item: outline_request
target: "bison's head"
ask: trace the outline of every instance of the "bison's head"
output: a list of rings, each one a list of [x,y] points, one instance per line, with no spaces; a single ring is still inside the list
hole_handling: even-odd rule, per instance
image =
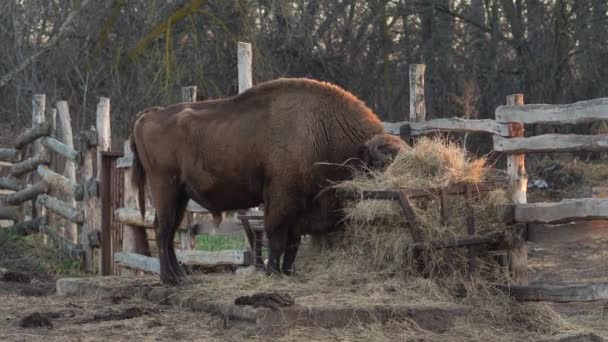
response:
[[[402,149],[409,147],[400,137],[387,134],[378,134],[373,137],[362,145],[359,149],[359,158],[369,167],[373,169],[382,168],[386,167]]]

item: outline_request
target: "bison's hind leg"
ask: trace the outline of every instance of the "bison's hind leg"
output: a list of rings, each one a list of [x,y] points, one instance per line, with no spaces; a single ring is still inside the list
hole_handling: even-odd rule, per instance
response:
[[[172,177],[159,177],[151,179],[150,183],[152,191],[154,195],[154,203],[156,211],[156,217],[155,222],[158,226],[156,227],[158,240],[157,245],[159,249],[160,276],[163,283],[173,285],[177,285],[184,274],[178,263],[174,247],[174,240],[175,234],[183,218],[187,204],[189,199],[182,186],[171,181]]]
[[[287,238],[286,249],[284,254],[282,263],[281,268],[282,273],[286,275],[291,275],[295,272],[294,265],[295,259],[298,251],[301,240],[301,235],[299,232],[292,229],[288,234]]]

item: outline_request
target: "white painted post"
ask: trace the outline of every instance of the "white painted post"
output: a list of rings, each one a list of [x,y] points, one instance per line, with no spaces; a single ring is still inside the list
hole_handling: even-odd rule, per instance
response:
[[[252,47],[250,43],[238,42],[238,49],[237,53],[238,59],[238,76],[239,94],[243,92],[252,87],[253,83],[252,78]]]
[[[59,129],[61,134],[56,138],[68,146],[74,148],[74,143],[68,104],[67,101],[59,101],[56,103],[57,113],[57,126]],[[75,163],[65,158],[62,158],[61,168],[59,165],[56,171],[63,169],[63,175],[71,181],[71,182],[76,183],[76,167]],[[78,242],[78,238],[77,225],[70,222],[66,222],[65,233],[64,237],[69,241],[76,243]],[[76,200],[70,196],[65,196],[65,202],[72,207],[76,207]]]

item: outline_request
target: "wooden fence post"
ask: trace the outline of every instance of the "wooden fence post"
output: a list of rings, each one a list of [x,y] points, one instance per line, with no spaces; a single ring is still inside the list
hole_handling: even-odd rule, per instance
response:
[[[507,172],[509,179],[509,192],[515,204],[527,203],[527,185],[528,179],[525,167],[525,154],[509,154],[507,157]],[[518,285],[528,285],[528,262],[527,264],[528,251],[526,239],[526,232],[524,227],[523,234],[514,243],[513,249],[509,250],[509,268],[512,280]],[[524,137],[524,123],[509,123],[509,137]],[[523,94],[514,94],[507,96],[507,105],[524,105],[524,98]]]
[[[96,182],[97,192],[95,200],[96,203],[94,216],[96,221],[94,228],[101,234],[101,222],[102,208],[100,187],[102,168],[102,153],[111,150],[111,135],[110,112],[110,99],[106,97],[100,97],[97,107],[96,126],[98,141],[96,155],[97,160],[95,182]],[[99,271],[101,273],[103,260],[100,253],[99,253],[98,263]],[[100,252],[100,248],[96,251]]]
[[[42,124],[46,121],[45,112],[46,96],[43,94],[34,95],[32,103],[32,127]],[[32,201],[32,219],[39,217],[46,217],[46,209],[38,204],[35,197]],[[32,155],[35,156],[37,155],[42,156],[47,154],[46,150],[39,140],[37,140],[32,143]],[[30,177],[31,183],[34,184],[38,181],[40,177],[36,173],[32,173]],[[27,181],[23,181],[24,188],[25,189]],[[23,179],[27,179],[28,175]]]
[[[125,252],[138,254],[146,256],[151,256],[150,248],[146,232],[146,227],[128,225],[123,223],[123,240],[122,251]],[[117,161],[117,167],[124,168],[123,174],[124,178],[124,202],[123,207],[128,208],[138,208],[137,191],[132,187],[131,180],[132,171],[131,166],[133,156],[130,147],[130,143],[128,140],[124,142],[124,156]],[[128,268],[120,267],[120,275],[140,275],[144,272]]]
[[[238,61],[238,76],[239,94],[243,92],[252,87],[253,83],[252,78],[252,47],[250,43],[238,42],[238,49],[237,53]]]
[[[426,111],[424,89],[424,78],[426,66],[425,64],[413,64],[409,66],[409,75],[410,87],[409,91],[410,97],[410,109],[409,122],[420,122],[426,120]]]
[[[82,249],[84,253],[82,269],[88,272],[92,272],[94,268],[93,260],[93,256],[88,237],[89,233],[93,231],[94,227],[99,226],[101,219],[95,216],[96,210],[98,192],[97,184],[94,177],[94,158],[96,158],[96,151],[97,139],[93,140],[85,132],[81,132],[80,137],[80,150],[83,154],[83,159],[80,168],[81,181],[84,185],[84,192],[83,201],[79,203],[84,211],[85,222],[79,225],[78,236]],[[91,127],[92,135],[96,135],[95,127]]]
[[[74,148],[74,143],[68,104],[67,101],[58,101],[56,105],[58,115],[57,118],[57,126],[59,129],[60,134],[57,135],[58,140],[70,147]],[[59,161],[57,171],[63,170],[63,175],[71,181],[71,182],[76,183],[76,164],[66,158],[59,157]],[[65,226],[64,237],[69,241],[76,243],[78,242],[78,238],[77,225],[68,221]],[[70,196],[65,196],[64,199],[67,204],[73,207],[76,207],[76,200]]]

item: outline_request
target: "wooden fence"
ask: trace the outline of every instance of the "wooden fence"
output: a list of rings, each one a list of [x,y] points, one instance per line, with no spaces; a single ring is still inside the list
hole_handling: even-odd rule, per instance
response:
[[[528,178],[525,166],[525,154],[536,153],[593,151],[608,151],[608,135],[543,134],[535,136],[524,137],[524,124],[568,124],[587,123],[608,119],[608,98],[603,98],[563,105],[531,104],[525,105],[523,93],[507,96],[506,104],[498,107],[495,112],[495,120],[467,120],[459,118],[446,118],[425,121],[423,115],[410,115],[410,121],[390,123],[384,123],[386,130],[390,133],[409,138],[437,132],[488,133],[493,134],[493,151],[507,154],[508,189],[514,203],[510,217],[506,218],[510,223],[520,224],[522,228],[519,243],[507,252],[507,261],[513,284],[506,285],[505,289],[520,300],[553,301],[561,302],[574,301],[587,301],[608,299],[608,283],[568,285],[558,286],[537,284],[530,287],[528,277],[528,253],[527,242],[550,242],[577,241],[608,236],[608,199],[583,198],[579,199],[565,199],[559,202],[527,203],[527,188]]]
[[[109,148],[110,142],[109,122],[110,108],[109,98],[101,97],[97,109],[97,126],[81,133],[78,138],[78,148],[75,147],[67,101],[58,101],[55,107],[45,112],[46,95],[40,94],[33,97],[32,127],[16,137],[13,147],[0,149],[0,159],[4,167],[9,167],[9,176],[0,178],[0,189],[9,194],[4,199],[5,206],[0,208],[0,219],[13,221],[14,225],[8,228],[17,234],[26,235],[34,233],[43,233],[51,243],[71,256],[82,260],[82,269],[93,273],[96,267],[95,254],[99,239],[95,237],[100,217],[100,208],[97,197],[97,189],[99,184],[94,166],[102,151]]]

